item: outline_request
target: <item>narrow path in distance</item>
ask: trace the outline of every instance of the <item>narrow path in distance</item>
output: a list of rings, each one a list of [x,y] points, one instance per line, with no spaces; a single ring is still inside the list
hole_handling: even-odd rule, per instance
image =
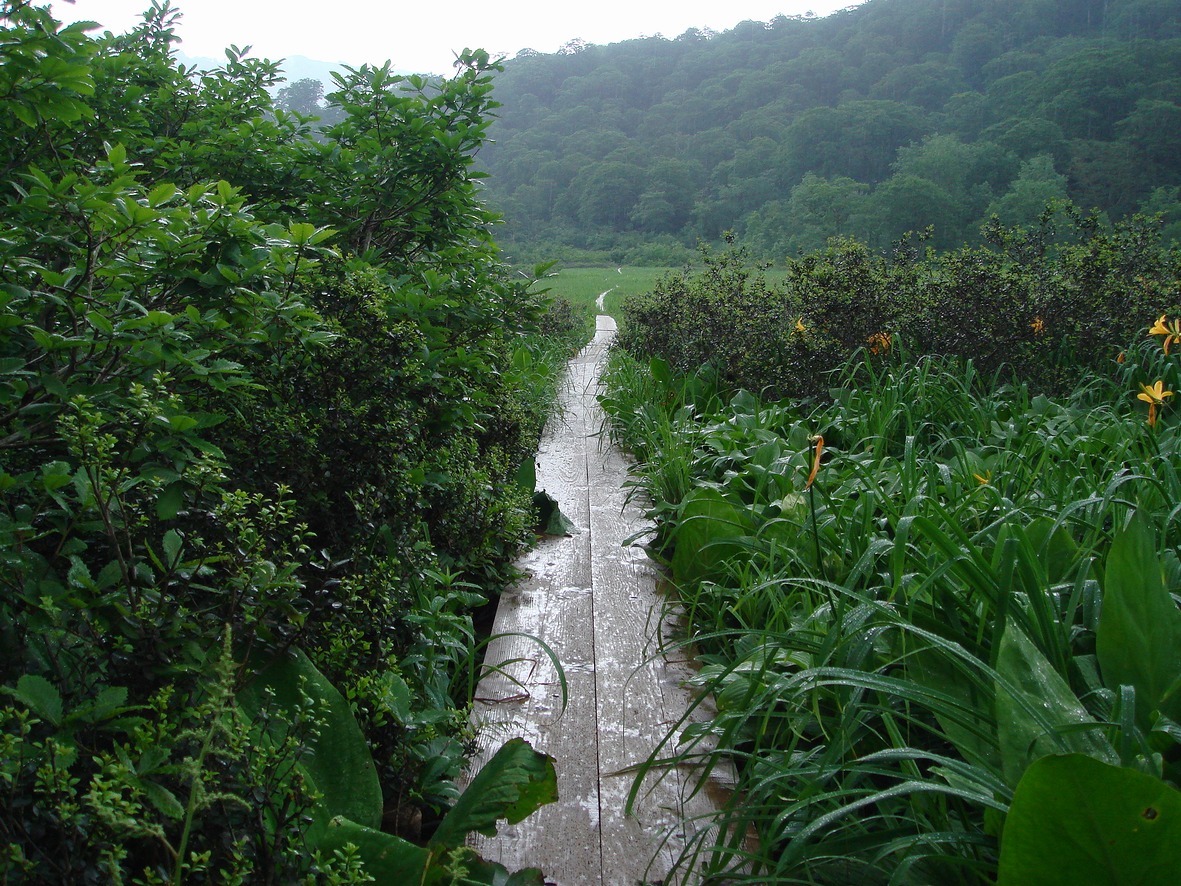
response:
[[[538,456],[537,488],[549,492],[576,527],[568,537],[545,537],[518,562],[526,577],[500,598],[493,635],[527,634],[544,640],[561,660],[568,686],[568,704],[563,714],[558,673],[537,644],[521,636],[502,636],[489,645],[474,712],[484,760],[509,737],[520,736],[556,759],[559,800],[491,839],[477,837],[473,844],[483,856],[514,869],[538,866],[556,886],[626,886],[663,880],[690,832],[712,808],[707,790],[686,801],[695,783],[691,773],[672,770],[660,781],[647,778],[632,816],[623,815],[634,776],[626,769],[645,760],[687,709],[690,697],[683,684],[693,673],[687,661],[671,661],[657,653],[660,630],[668,634],[670,616],[656,590],[657,572],[640,547],[623,544],[647,525],[640,508],[626,501],[627,460],[601,433],[604,418],[596,400],[600,370],[616,326],[612,317],[599,316],[594,340],[571,362],[560,414],[547,427]]]

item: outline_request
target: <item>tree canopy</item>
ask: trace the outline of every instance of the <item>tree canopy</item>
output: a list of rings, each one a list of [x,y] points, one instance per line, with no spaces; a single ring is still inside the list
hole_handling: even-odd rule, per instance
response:
[[[1114,222],[1142,209],[1162,210],[1159,189],[1181,187],[1175,140],[1181,121],[1181,19],[1176,5],[1138,0],[1042,2],[1038,0],[872,0],[823,18],[781,16],[768,23],[746,22],[723,34],[689,32],[673,39],[657,36],[549,55],[530,52],[509,60],[496,78],[499,109],[490,144],[478,157],[492,203],[505,212],[514,247],[527,252],[540,241],[577,247],[606,243],[615,260],[655,234],[673,236],[686,246],[731,230],[764,257],[781,258],[833,235],[849,233],[883,248],[899,235],[900,220],[934,226],[937,245],[979,242],[981,227],[997,207],[1010,211],[1039,195],[1068,198],[1084,211],[1098,210]],[[850,180],[865,199],[823,225],[795,194],[799,186],[815,192],[815,177],[846,189]],[[1022,165],[1041,157],[1038,169],[1064,186],[1033,189]],[[669,163],[679,164],[672,201]]]

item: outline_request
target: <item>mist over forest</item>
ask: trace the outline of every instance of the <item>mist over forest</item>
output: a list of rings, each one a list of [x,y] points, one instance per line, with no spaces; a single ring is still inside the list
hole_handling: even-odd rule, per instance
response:
[[[700,238],[711,242],[730,230],[757,256],[775,260],[822,247],[832,236],[851,236],[883,249],[910,231],[926,231],[927,242],[940,250],[980,242],[982,224],[995,215],[1006,225],[1035,223],[1050,201],[1066,201],[1113,222],[1138,212],[1162,214],[1166,239],[1181,238],[1181,151],[1181,8],[1165,0],[871,0],[822,18],[799,16],[744,22],[722,34],[691,29],[673,39],[655,35],[600,47],[574,41],[553,55],[522,51],[495,78],[496,118],[476,164],[486,174],[486,198],[507,220],[498,237],[510,251],[529,258],[553,255],[655,264],[679,261]]]

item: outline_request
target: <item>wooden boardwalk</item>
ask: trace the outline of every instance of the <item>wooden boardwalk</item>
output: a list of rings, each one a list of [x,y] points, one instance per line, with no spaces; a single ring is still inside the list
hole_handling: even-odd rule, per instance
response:
[[[526,634],[543,639],[559,657],[568,683],[568,705],[562,714],[560,681],[552,664],[536,644],[520,636],[505,636],[489,645],[474,712],[485,757],[511,736],[520,736],[555,758],[560,799],[515,827],[503,827],[495,839],[476,838],[473,845],[486,857],[513,869],[538,866],[556,886],[624,886],[662,882],[691,830],[710,809],[706,791],[685,802],[695,783],[690,773],[671,769],[662,780],[646,779],[632,816],[623,814],[634,776],[626,769],[644,761],[686,709],[690,696],[682,684],[693,673],[686,662],[668,661],[658,650],[658,631],[667,631],[669,614],[655,590],[656,570],[640,548],[623,543],[646,525],[641,509],[626,502],[627,461],[601,434],[603,418],[595,398],[601,364],[616,327],[612,318],[600,315],[595,339],[571,364],[561,413],[547,429],[538,456],[538,488],[550,493],[576,528],[569,537],[543,539],[519,563],[527,577],[500,598],[493,634]],[[492,669],[506,661],[511,680]]]

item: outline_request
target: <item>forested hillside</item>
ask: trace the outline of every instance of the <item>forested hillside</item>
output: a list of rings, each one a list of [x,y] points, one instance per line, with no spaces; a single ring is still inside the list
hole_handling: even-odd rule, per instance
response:
[[[634,263],[677,257],[682,246],[732,230],[760,256],[778,258],[822,246],[831,235],[852,235],[883,248],[907,231],[933,226],[932,244],[941,249],[979,240],[979,226],[993,214],[1006,224],[1034,222],[1049,200],[1068,199],[1084,211],[1099,210],[1113,222],[1138,211],[1163,212],[1170,237],[1181,237],[1181,151],[1181,7],[1168,0],[872,0],[826,17],[779,17],[768,23],[747,21],[720,35],[691,30],[673,39],[655,36],[600,47],[575,43],[552,55],[521,52],[495,79],[499,114],[477,164],[491,175],[487,185],[490,202],[505,213],[518,252],[527,254],[575,246]]]

